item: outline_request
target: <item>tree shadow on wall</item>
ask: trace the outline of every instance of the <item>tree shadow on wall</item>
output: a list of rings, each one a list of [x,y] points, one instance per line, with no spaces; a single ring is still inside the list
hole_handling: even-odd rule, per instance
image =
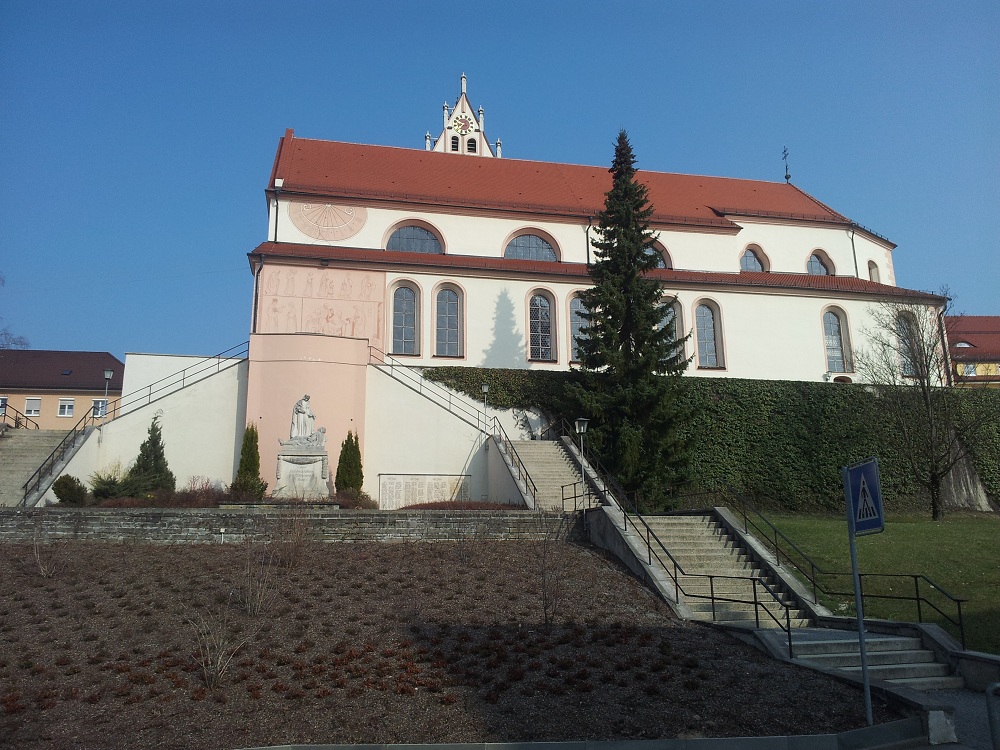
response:
[[[526,365],[523,335],[517,329],[514,313],[514,305],[508,291],[504,288],[497,297],[495,308],[492,341],[484,351],[484,358],[480,366],[494,368],[525,369]]]

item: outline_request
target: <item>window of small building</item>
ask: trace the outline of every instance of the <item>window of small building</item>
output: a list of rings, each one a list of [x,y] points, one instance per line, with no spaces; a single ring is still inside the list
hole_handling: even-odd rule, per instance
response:
[[[977,367],[975,363],[962,363],[962,375],[968,377],[973,377],[977,375]]]
[[[68,398],[60,398],[58,402],[58,410],[57,415],[60,417],[72,417],[74,414],[74,399]]]
[[[99,399],[92,399],[92,416],[95,418],[104,418],[107,414],[107,406],[108,402],[107,399],[101,398]]]
[[[443,252],[440,240],[429,230],[417,225],[408,225],[399,228],[390,236],[386,249],[392,251],[410,252],[432,254],[439,254]]]
[[[41,398],[26,398],[24,412],[25,416],[40,416]]]
[[[538,235],[530,234],[523,234],[512,239],[507,245],[504,252],[504,257],[510,259],[546,261],[558,261],[558,255],[550,243]]]

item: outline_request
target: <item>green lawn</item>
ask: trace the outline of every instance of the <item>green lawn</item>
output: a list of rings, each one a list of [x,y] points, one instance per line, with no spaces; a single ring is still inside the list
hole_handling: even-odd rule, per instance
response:
[[[950,515],[940,522],[931,521],[928,517],[904,516],[887,519],[884,533],[857,538],[860,573],[922,574],[953,596],[968,600],[963,606],[967,648],[1000,654],[1000,515],[967,513]],[[826,598],[824,603],[840,614],[854,614],[853,585],[850,576],[850,560],[846,521],[843,516],[825,516],[779,515],[766,513],[767,517],[823,570],[848,575],[819,577],[825,587],[849,595]],[[916,606],[911,602],[866,598],[866,616],[916,621]],[[864,581],[865,591],[889,596],[912,595],[915,585],[911,578],[869,578]],[[950,616],[957,619],[956,606],[921,579],[920,593]],[[937,622],[957,636],[958,632],[925,604],[923,608],[924,619]]]

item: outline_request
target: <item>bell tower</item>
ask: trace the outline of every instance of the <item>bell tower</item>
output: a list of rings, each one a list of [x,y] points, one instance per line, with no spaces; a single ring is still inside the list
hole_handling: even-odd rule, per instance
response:
[[[464,72],[461,77],[461,92],[454,106],[450,108],[446,100],[443,106],[443,130],[436,140],[432,142],[430,132],[425,133],[425,150],[430,151],[459,154],[468,156],[501,157],[501,141],[497,140],[495,146],[495,153],[486,138],[484,127],[484,109],[479,106],[478,113],[474,112],[467,96],[467,79]]]

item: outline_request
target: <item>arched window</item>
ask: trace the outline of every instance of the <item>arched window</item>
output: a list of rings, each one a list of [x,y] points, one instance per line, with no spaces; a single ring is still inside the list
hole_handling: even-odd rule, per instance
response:
[[[844,314],[841,310],[832,308],[824,313],[823,317],[824,337],[826,356],[827,371],[831,373],[842,373],[854,371],[850,355],[850,346]]]
[[[663,253],[657,245],[649,246],[644,248],[644,252],[646,255],[655,258],[655,263],[654,268],[662,269],[669,267]]]
[[[815,252],[810,255],[807,264],[807,272],[811,275],[833,275],[832,263],[819,252]]]
[[[582,300],[578,296],[574,296],[570,303],[570,320],[571,350],[571,361],[576,362],[581,361],[580,349],[578,339],[587,338],[581,331],[587,325],[582,315],[586,312],[586,308]]]
[[[877,265],[874,261],[868,261],[868,267],[869,277],[872,282],[880,283],[880,274],[879,269]]]
[[[504,257],[510,259],[534,260],[543,261],[557,261],[558,257],[552,245],[540,236],[532,234],[523,234],[512,239],[505,248]]]
[[[470,139],[467,143],[467,152],[473,154],[477,153],[477,143],[475,139]]]
[[[459,138],[456,134],[451,137],[451,151],[456,152],[460,151],[460,145]]]
[[[408,225],[399,228],[391,235],[387,244],[387,250],[394,251],[439,254],[443,252],[439,239],[429,230],[417,225]]]
[[[529,305],[529,324],[530,346],[529,356],[530,360],[549,361],[554,361],[554,350],[552,318],[552,301],[543,294],[537,293],[531,297]]]
[[[740,262],[740,270],[746,272],[765,272],[767,269],[761,255],[758,251],[753,248],[747,248],[741,257]]]
[[[696,307],[696,334],[699,368],[722,368],[724,364],[720,337],[717,322],[717,309],[708,303],[702,303]]]
[[[393,293],[392,302],[392,329],[393,333],[392,342],[392,354],[401,355],[413,355],[418,354],[417,339],[416,335],[418,315],[418,296],[416,290],[410,286],[402,285],[397,287]]]
[[[463,319],[460,294],[455,288],[445,287],[438,291],[436,301],[436,355],[446,357],[458,357],[462,355],[461,348]]]
[[[921,362],[920,358],[921,348],[916,323],[908,313],[899,313],[896,320],[896,331],[898,342],[901,370],[901,375],[905,377],[915,377],[919,375]]]
[[[667,308],[657,327],[658,330],[668,329],[668,341],[675,342],[681,337],[679,333],[682,329],[681,312],[680,303],[674,302],[667,307]],[[684,359],[683,345],[679,345],[670,360],[672,364]]]

